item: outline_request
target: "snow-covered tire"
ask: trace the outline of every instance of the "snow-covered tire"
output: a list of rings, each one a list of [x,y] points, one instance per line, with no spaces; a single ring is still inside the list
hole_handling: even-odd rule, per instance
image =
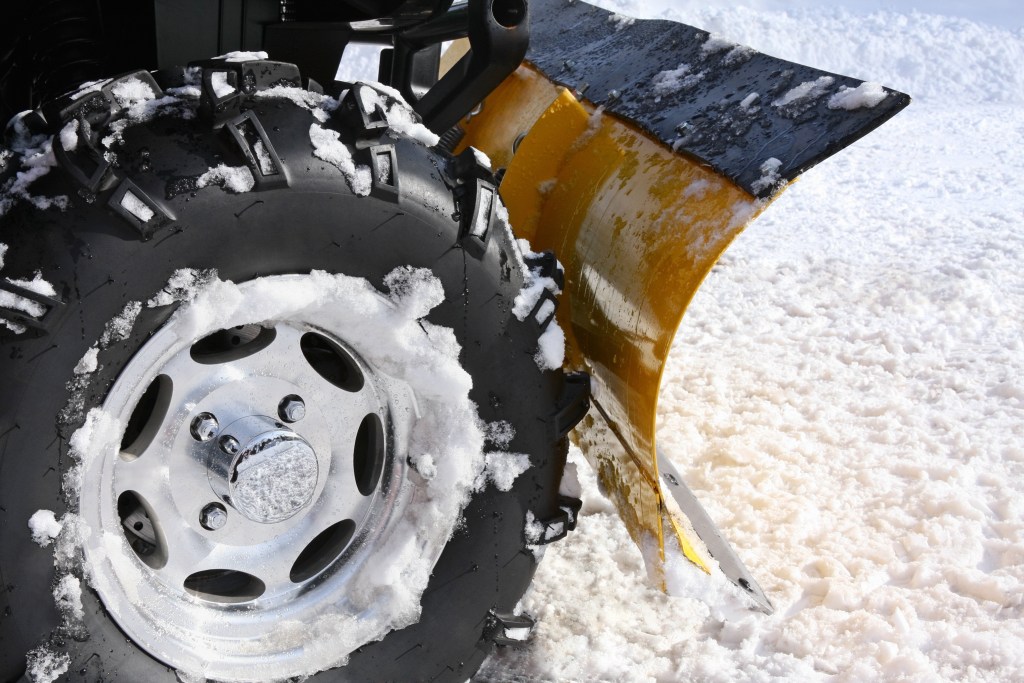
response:
[[[338,102],[302,86],[295,66],[262,60],[215,61],[177,72],[128,74],[55,102],[13,123],[0,162],[0,562],[0,680],[72,680],[139,681],[285,679],[338,663],[308,680],[466,680],[496,644],[514,642],[531,623],[515,609],[536,568],[537,546],[562,535],[574,522],[574,501],[558,496],[568,432],[587,408],[586,379],[539,367],[538,339],[548,327],[554,297],[545,292],[523,321],[513,313],[515,299],[534,271],[552,267],[543,257],[527,265],[502,218],[491,173],[470,155],[456,159],[428,147],[429,137],[388,90],[358,85]],[[348,591],[367,591],[367,574],[355,585],[343,569],[363,549],[402,533],[403,495],[424,497],[434,470],[443,470],[476,429],[488,465],[470,485],[473,491],[452,534],[417,527],[404,541],[430,556],[430,539],[442,538],[417,614],[395,617],[398,628],[347,647],[332,613],[308,604],[324,585],[339,605]],[[421,320],[412,332],[442,349],[454,337],[478,418],[460,430],[425,411],[444,391],[428,396],[411,355],[392,366],[365,331],[350,337],[354,319],[383,310]],[[214,532],[225,514],[246,520],[245,533],[212,543],[219,553],[249,543],[249,556],[292,568],[295,591],[280,590],[265,608],[243,584],[261,571],[193,575],[189,588],[165,585],[146,553],[167,554],[167,537]],[[236,484],[242,455],[288,443],[292,471],[315,471],[280,515],[244,507]],[[350,528],[288,544],[288,529],[323,502],[323,491],[342,464],[354,472],[365,500]],[[355,416],[322,398],[303,396],[306,418],[294,420],[289,401],[314,374],[344,385],[310,358],[318,354],[365,380],[375,393]],[[170,492],[160,520],[142,496],[125,498],[116,469],[159,441],[170,488],[199,475],[180,495]],[[356,301],[338,294],[331,305],[360,309],[330,323],[328,307],[287,307],[288,315],[260,310],[262,296],[312,279],[325,291],[355,292]],[[402,455],[411,433],[438,424],[449,429],[450,452]],[[225,309],[199,303],[216,286],[263,312],[236,311],[229,328],[201,314]],[[168,642],[141,642],[139,613],[158,616],[166,603]],[[121,419],[108,462],[91,452],[104,416]],[[160,387],[175,357],[191,368],[187,398]],[[380,421],[346,432],[361,445],[337,448],[333,424],[366,413]],[[364,595],[336,615],[357,621],[390,605]],[[412,580],[378,556],[369,561],[383,586]],[[229,432],[238,437],[191,469],[179,448],[213,450]],[[217,391],[226,393],[230,420],[203,422]],[[232,359],[257,357],[272,354],[239,375]],[[429,303],[402,299],[422,284]],[[196,636],[190,650],[180,652],[182,633]],[[166,518],[193,505],[206,512]],[[272,342],[291,337],[290,356]],[[135,544],[120,563],[107,557]],[[280,534],[252,531],[292,524]],[[265,650],[274,637],[291,646]]]

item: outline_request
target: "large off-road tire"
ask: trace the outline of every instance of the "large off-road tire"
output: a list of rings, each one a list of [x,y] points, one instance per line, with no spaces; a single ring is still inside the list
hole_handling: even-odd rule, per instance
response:
[[[8,134],[44,154],[52,135],[56,165],[28,185],[25,158],[5,153],[0,185],[7,194],[0,226],[0,412],[0,682],[46,677],[49,663],[69,680],[171,683],[178,668],[216,680],[280,679],[305,673],[308,661],[287,648],[266,650],[266,640],[339,628],[311,595],[345,601],[348,562],[389,570],[382,583],[405,581],[402,571],[366,554],[401,526],[404,495],[415,496],[429,476],[422,463],[405,463],[400,442],[431,416],[415,415],[416,383],[392,378],[345,326],[299,312],[283,320],[233,319],[241,328],[187,339],[190,328],[177,317],[192,293],[168,282],[231,281],[248,293],[318,271],[366,279],[370,298],[400,300],[395,268],[426,269],[442,284],[444,299],[426,315],[423,334],[448,327],[461,347],[457,361],[473,380],[470,395],[482,424],[499,423],[484,450],[528,455],[528,469],[511,479],[478,486],[430,573],[417,621],[352,650],[345,666],[317,673],[309,681],[467,680],[495,645],[514,641],[530,623],[515,610],[536,569],[536,547],[572,526],[572,503],[558,496],[568,432],[586,409],[586,382],[538,367],[535,355],[552,308],[548,294],[522,322],[511,309],[527,277],[517,245],[498,216],[493,176],[470,155],[455,159],[408,136],[417,130],[387,93],[355,87],[336,109],[314,91],[302,90],[295,67],[266,61],[216,62],[178,74],[132,74],[56,102],[19,121]],[[273,476],[314,471],[278,500],[243,500],[239,449],[255,458],[263,448],[282,459]],[[183,539],[203,539],[229,560],[218,573],[194,550],[197,572],[175,586],[160,572]],[[95,407],[120,421],[112,459],[79,463],[87,418]],[[311,511],[337,504],[324,493],[343,469],[363,495],[331,525]],[[133,549],[128,566],[93,554],[83,561],[82,530]],[[65,521],[61,535],[45,550],[47,518],[42,509]],[[327,530],[314,539],[292,531],[308,517]],[[128,485],[127,467],[149,457],[150,467]],[[152,628],[166,606],[166,643]],[[293,589],[279,585],[281,566],[290,571]],[[81,587],[81,614],[76,614],[75,579]],[[346,393],[364,397],[356,408],[347,405]],[[188,396],[169,389],[176,381],[190,388]],[[434,464],[443,469],[447,453],[438,452]],[[246,653],[245,638],[263,644]],[[338,645],[338,661],[352,649]],[[217,446],[228,435],[239,443]]]

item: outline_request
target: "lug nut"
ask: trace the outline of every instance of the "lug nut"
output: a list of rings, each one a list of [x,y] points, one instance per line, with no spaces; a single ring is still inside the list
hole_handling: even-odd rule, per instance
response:
[[[305,417],[306,411],[304,402],[299,396],[293,395],[289,395],[283,399],[279,405],[279,415],[282,420],[289,423],[293,423],[301,420]]]
[[[219,503],[210,503],[203,508],[200,514],[200,523],[202,527],[208,530],[214,531],[223,527],[227,520],[227,513],[225,507]]]
[[[194,418],[191,424],[191,435],[198,441],[205,442],[215,437],[219,429],[219,424],[215,416],[210,413],[204,412]]]
[[[229,435],[225,435],[220,438],[219,443],[220,448],[226,453],[233,456],[238,453],[241,447],[237,439]]]

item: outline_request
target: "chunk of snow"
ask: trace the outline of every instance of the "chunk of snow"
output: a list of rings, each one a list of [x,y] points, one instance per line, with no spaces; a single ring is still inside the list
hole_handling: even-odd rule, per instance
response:
[[[224,98],[236,92],[236,88],[229,83],[228,76],[228,72],[224,71],[215,71],[210,74],[210,83],[215,95],[219,98]]]
[[[75,375],[81,375],[88,374],[95,371],[98,367],[98,347],[94,346],[86,352],[76,365],[73,371]]]
[[[481,187],[478,196],[478,201],[475,208],[476,212],[472,221],[472,226],[469,231],[471,235],[482,239],[485,235],[489,227],[492,214],[493,204],[496,198],[494,191],[485,187]]]
[[[782,108],[797,103],[802,103],[815,100],[825,94],[834,81],[833,76],[821,76],[813,81],[806,81],[792,88],[783,95],[772,102],[773,106]]]
[[[658,95],[665,95],[688,89],[700,82],[705,76],[706,72],[700,71],[695,73],[691,71],[691,65],[683,63],[679,65],[676,69],[663,71],[656,74],[652,80],[653,92]]]
[[[155,215],[153,210],[134,193],[129,190],[124,193],[120,202],[121,207],[123,208],[136,218],[145,223],[152,219]]]
[[[379,83],[361,83],[357,89],[358,95],[361,99],[364,107],[369,111],[373,111],[379,106],[383,112],[390,128],[428,147],[435,147],[441,138],[421,123],[417,114],[397,90]]]
[[[156,94],[150,85],[136,77],[134,77],[118,81],[111,89],[110,92],[119,106],[124,107],[128,107],[154,99]]]
[[[298,106],[310,111],[319,122],[324,123],[329,120],[330,114],[339,106],[339,101],[327,95],[318,93],[294,86],[278,85],[272,87],[255,91],[254,96],[259,99],[284,98]]]
[[[759,93],[753,92],[744,97],[739,106],[745,110],[749,110],[759,99]]]
[[[528,627],[511,627],[507,628],[504,628],[504,635],[506,639],[522,642],[526,642],[529,638],[532,632],[532,628]]]
[[[542,324],[555,313],[556,307],[554,301],[547,299],[540,304],[534,317],[535,321],[539,324]]]
[[[8,291],[0,289],[0,306],[22,312],[33,318],[39,318],[46,313],[47,309],[45,305],[36,301]],[[52,284],[43,278],[41,272],[37,271],[32,280],[5,278],[6,282],[32,292],[50,297],[56,297],[56,292]]]
[[[730,50],[736,47],[736,43],[716,34],[710,34],[707,39],[702,45],[701,50],[705,56],[709,55],[729,49]]]
[[[142,306],[141,302],[135,301],[129,301],[119,314],[107,323],[99,342],[101,347],[105,348],[113,343],[127,339],[141,310]]]
[[[0,317],[0,323],[9,330],[15,334],[22,334],[27,331],[27,327],[21,324],[3,317]]]
[[[546,548],[542,543],[544,536],[544,525],[538,521],[536,517],[532,511],[527,511],[525,518],[524,535],[527,542],[527,547],[533,554],[538,561],[544,557]]]
[[[636,20],[634,17],[615,13],[613,13],[608,16],[608,22],[613,23],[616,31],[620,31],[634,24]]]
[[[227,62],[238,62],[268,60],[268,53],[264,51],[234,51],[212,58],[219,60],[223,60]]]
[[[395,268],[385,277],[384,284],[389,293],[390,300],[412,318],[423,318],[434,308],[442,303],[446,299],[443,286],[438,278],[428,269],[405,266]]]
[[[221,164],[205,172],[196,179],[196,188],[204,188],[210,185],[215,185],[233,193],[244,193],[252,190],[255,184],[255,180],[248,166],[239,166],[235,167]]]
[[[73,151],[77,148],[78,138],[79,123],[78,119],[71,119],[60,131],[59,136],[62,147],[67,151]]]
[[[52,541],[58,537],[61,531],[61,525],[57,520],[55,514],[49,510],[39,510],[33,514],[29,520],[28,525],[31,532],[32,540],[42,547],[48,547]]]
[[[526,319],[537,306],[546,291],[556,295],[562,292],[553,278],[543,276],[539,268],[526,270],[523,286],[513,302],[513,314],[521,321]],[[556,319],[552,319],[538,339],[538,350],[533,358],[541,370],[559,369],[564,362],[565,346],[565,336]],[[554,302],[549,300],[540,306],[537,316],[539,322],[554,312]],[[528,242],[521,239],[517,241],[521,252],[528,256],[535,256]],[[499,219],[506,220],[502,216],[499,211]],[[557,265],[561,271],[561,264]]]
[[[752,184],[752,189],[759,194],[768,189],[778,186],[782,180],[779,173],[782,163],[779,159],[773,157],[763,162],[760,168],[761,173],[761,177]]]
[[[727,67],[736,66],[749,61],[757,52],[751,48],[743,45],[735,45],[726,55],[722,60],[722,64]]]
[[[314,155],[339,169],[349,185],[353,193],[360,196],[368,196],[372,188],[372,178],[371,167],[364,165],[356,165],[348,148],[340,139],[340,134],[336,131],[324,128],[315,123],[310,125],[309,136],[314,149]]]
[[[262,140],[258,140],[254,143],[253,148],[259,169],[263,175],[272,175],[278,172],[273,160]]]
[[[484,470],[477,482],[477,488],[482,489],[488,480],[500,491],[506,492],[510,490],[518,476],[529,469],[530,463],[528,454],[500,452],[486,453]]]
[[[887,94],[881,84],[872,82],[863,82],[854,89],[847,86],[842,86],[839,91],[830,97],[828,104],[829,109],[839,109],[852,110],[860,108],[873,108],[886,98]]]
[[[568,461],[564,468],[559,489],[559,494],[571,498],[581,499],[583,495],[582,488],[576,462]]]
[[[663,573],[666,591],[670,596],[694,599],[706,604],[712,613],[712,617],[724,622],[742,619],[750,615],[751,603],[735,585],[728,581],[714,560],[710,560],[710,576],[683,555],[677,540],[670,537],[665,540],[663,556],[658,543],[653,537],[647,536],[641,546],[641,551],[649,569],[660,568]]]
[[[535,355],[534,359],[538,367],[543,370],[556,370],[562,367],[565,357],[565,335],[555,319],[548,326],[538,339],[538,350]]]
[[[422,452],[409,457],[409,462],[418,473],[426,480],[433,480],[437,475],[437,466],[432,453]]]
[[[8,278],[7,281],[17,285],[29,291],[49,297],[56,297],[56,291],[53,284],[43,278],[40,271],[36,271],[32,280],[12,279]]]
[[[186,269],[177,269],[172,275],[163,289],[146,303],[147,307],[167,306],[177,302],[187,302],[193,300],[202,288],[216,277],[216,272],[211,270]]]
[[[47,312],[47,307],[43,304],[15,293],[0,289],[0,306],[24,313],[30,317],[39,318]],[[8,283],[38,294],[49,297],[56,297],[56,291],[53,285],[42,277],[42,273],[37,271],[32,280],[5,278]],[[0,319],[10,330],[16,333],[22,333],[26,331],[25,326],[5,319]]]
[[[517,295],[513,303],[513,313],[519,321],[524,321],[530,314],[539,302],[545,291],[549,292],[554,295],[559,295],[561,291],[554,279],[543,275],[539,267],[529,269],[523,287]],[[539,256],[532,251],[528,241],[520,238],[517,243],[524,257]]]

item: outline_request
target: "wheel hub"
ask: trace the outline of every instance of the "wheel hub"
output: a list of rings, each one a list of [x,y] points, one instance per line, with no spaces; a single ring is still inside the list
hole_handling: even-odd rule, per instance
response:
[[[310,503],[317,488],[319,469],[316,452],[308,442],[291,429],[268,417],[250,416],[236,421],[228,426],[217,441],[209,440],[206,447],[208,451],[207,472],[211,488],[218,497],[250,520],[265,524],[281,522],[296,514]]]

